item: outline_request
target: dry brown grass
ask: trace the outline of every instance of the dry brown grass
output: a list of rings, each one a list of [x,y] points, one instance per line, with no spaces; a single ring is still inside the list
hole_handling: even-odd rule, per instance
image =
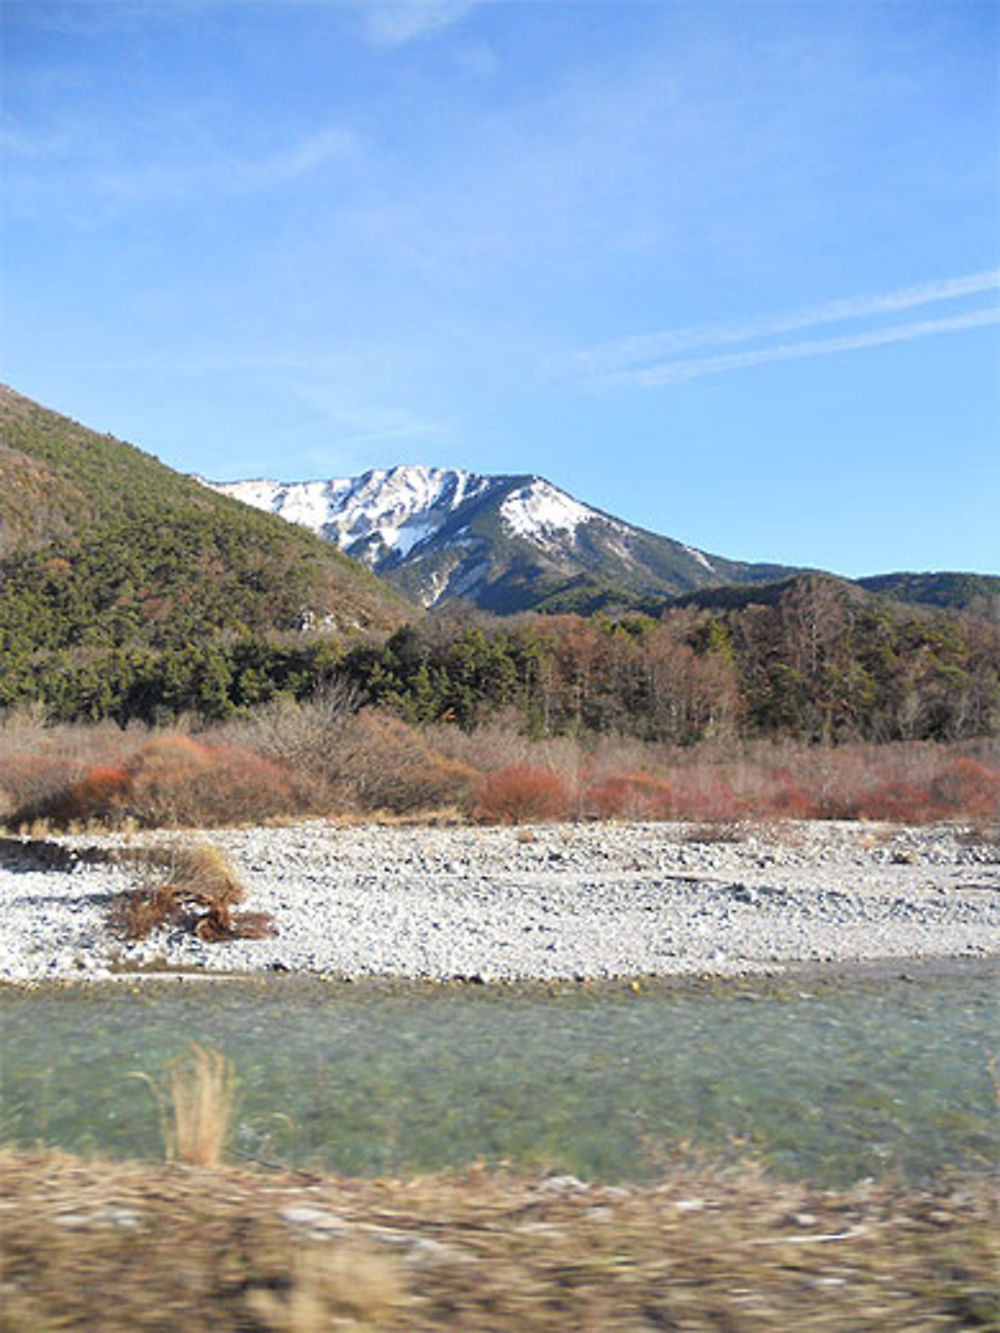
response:
[[[256,1333],[344,1328],[457,1333],[647,1333],[664,1329],[698,1333],[918,1333],[997,1329],[997,1194],[988,1178],[946,1178],[928,1190],[870,1183],[835,1192],[770,1181],[754,1172],[723,1174],[685,1166],[659,1184],[621,1189],[478,1170],[406,1181],[329,1178],[300,1172],[192,1171],[171,1166],[83,1161],[60,1153],[0,1154],[0,1252],[4,1257],[2,1326],[11,1333],[45,1333],[65,1326],[107,1333],[184,1329],[186,1333]]]
[[[131,1076],[149,1087],[157,1108],[167,1161],[195,1167],[215,1168],[221,1165],[231,1125],[236,1083],[234,1064],[219,1051],[192,1042],[185,1053],[175,1058],[168,1066],[164,1083],[159,1083],[142,1071]]]

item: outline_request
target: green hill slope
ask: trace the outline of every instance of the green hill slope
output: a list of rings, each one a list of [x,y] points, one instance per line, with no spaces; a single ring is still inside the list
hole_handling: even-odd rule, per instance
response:
[[[309,533],[214,494],[135,447],[93,432],[4,388],[0,398],[0,652],[135,644],[158,646],[186,643],[205,635],[286,630],[319,625],[333,630],[386,629],[407,618],[407,609],[368,572]]]
[[[904,602],[952,610],[972,609],[984,612],[1000,603],[1000,576],[961,572],[896,572],[861,578],[855,581],[868,591]]]

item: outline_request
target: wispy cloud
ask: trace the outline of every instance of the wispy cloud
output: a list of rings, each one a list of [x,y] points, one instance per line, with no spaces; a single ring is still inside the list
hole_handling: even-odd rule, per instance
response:
[[[1000,307],[988,306],[939,317],[864,329],[835,336],[784,342],[772,342],[776,335],[894,315],[939,303],[959,301],[1000,290],[1000,269],[992,269],[880,293],[842,299],[747,320],[684,327],[615,340],[580,352],[577,359],[606,382],[652,387],[674,384],[703,376],[783,361],[863,349],[1000,323]],[[714,347],[761,342],[765,345],[714,355],[706,354]],[[680,353],[702,351],[703,355],[682,357]]]
[[[81,214],[91,226],[95,219],[114,217],[124,208],[201,203],[208,199],[260,194],[306,178],[331,163],[353,160],[365,151],[363,141],[349,129],[330,125],[293,139],[272,150],[253,153],[216,152],[180,153],[175,145],[159,159],[106,162],[92,145],[83,145],[76,159],[57,176],[35,172],[37,161],[46,154],[65,156],[64,140],[56,135],[33,144],[26,138],[20,150],[14,202],[10,206],[11,216],[45,215],[52,207],[53,197],[68,194],[81,203]],[[15,162],[14,150],[8,149],[11,166]],[[6,136],[0,133],[0,151]]]
[[[626,382],[645,387],[657,387],[678,383],[707,375],[748,368],[770,363],[852,351],[1000,323],[1000,306],[937,319],[925,320],[835,337],[800,341],[726,354],[665,362],[654,366],[623,371],[605,377],[616,382]]]
[[[602,344],[581,353],[580,358],[595,369],[624,369],[659,356],[668,356],[701,348],[750,342],[773,335],[902,312],[923,306],[996,291],[1000,288],[1000,269],[991,269],[971,274],[898,289],[885,293],[838,299],[825,303],[747,320],[691,326],[628,337]]]
[[[400,45],[429,35],[461,20],[468,13],[484,4],[488,0],[376,0],[361,0],[360,7],[364,16],[365,32],[372,41],[386,45]]]
[[[139,203],[201,201],[210,196],[234,196],[264,192],[291,183],[316,171],[326,163],[352,154],[359,147],[356,137],[348,131],[331,127],[303,137],[272,152],[254,156],[215,156],[168,160],[140,165],[99,170],[94,173],[92,183],[105,200],[121,203]]]
[[[359,147],[359,140],[354,133],[339,127],[332,127],[317,131],[300,139],[271,155],[255,160],[234,162],[229,177],[229,187],[237,191],[269,188],[305,176],[331,160],[353,154]]]

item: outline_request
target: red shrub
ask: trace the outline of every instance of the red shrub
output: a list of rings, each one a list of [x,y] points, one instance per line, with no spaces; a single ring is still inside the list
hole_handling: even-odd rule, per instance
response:
[[[601,818],[619,817],[652,820],[672,818],[675,813],[676,801],[672,787],[666,782],[646,774],[613,775],[588,786],[584,800],[586,813]]]
[[[940,816],[940,810],[935,807],[927,787],[923,783],[888,780],[879,783],[861,797],[859,804],[859,813],[865,818],[903,824],[921,824],[931,822]]]
[[[862,796],[859,802],[860,812],[864,817],[902,823],[925,823],[940,819],[995,819],[1000,811],[1000,773],[971,758],[960,757],[952,760],[936,772],[932,769],[909,778],[899,774],[884,779]]]
[[[960,757],[947,766],[930,784],[930,798],[942,817],[958,817],[965,816],[995,818],[1000,814],[1000,773],[971,758]]]
[[[558,820],[568,818],[573,810],[573,792],[560,775],[550,769],[536,769],[522,764],[503,768],[487,776],[479,787],[475,813],[485,821],[514,823]]]
[[[816,798],[805,790],[801,784],[787,771],[782,770],[765,775],[762,789],[753,805],[753,813],[759,816],[799,820],[814,819],[820,815],[820,805]]]
[[[81,780],[73,785],[70,789],[58,802],[54,814],[61,820],[115,819],[119,817],[131,793],[132,779],[124,769],[108,766],[97,765],[89,769]]]
[[[723,773],[712,767],[694,767],[676,771],[676,805],[678,818],[700,822],[727,821],[740,817],[746,808],[748,801],[734,793],[732,786]]]

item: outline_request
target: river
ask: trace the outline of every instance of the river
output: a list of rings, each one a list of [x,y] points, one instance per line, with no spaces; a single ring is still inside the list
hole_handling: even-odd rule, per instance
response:
[[[289,978],[266,981],[166,981],[0,991],[4,1053],[0,1106],[0,1141],[122,1156],[156,1156],[162,1151],[153,1084],[162,1085],[166,1066],[191,1040],[220,1049],[234,1060],[239,1081],[231,1157],[361,1174],[414,1173],[480,1161],[550,1169],[611,1181],[652,1178],[679,1153],[718,1159],[752,1158],[777,1175],[834,1186],[888,1173],[923,1181],[950,1164],[976,1167],[996,1158],[997,971],[957,966],[938,971],[726,984],[521,987],[348,984]]]

